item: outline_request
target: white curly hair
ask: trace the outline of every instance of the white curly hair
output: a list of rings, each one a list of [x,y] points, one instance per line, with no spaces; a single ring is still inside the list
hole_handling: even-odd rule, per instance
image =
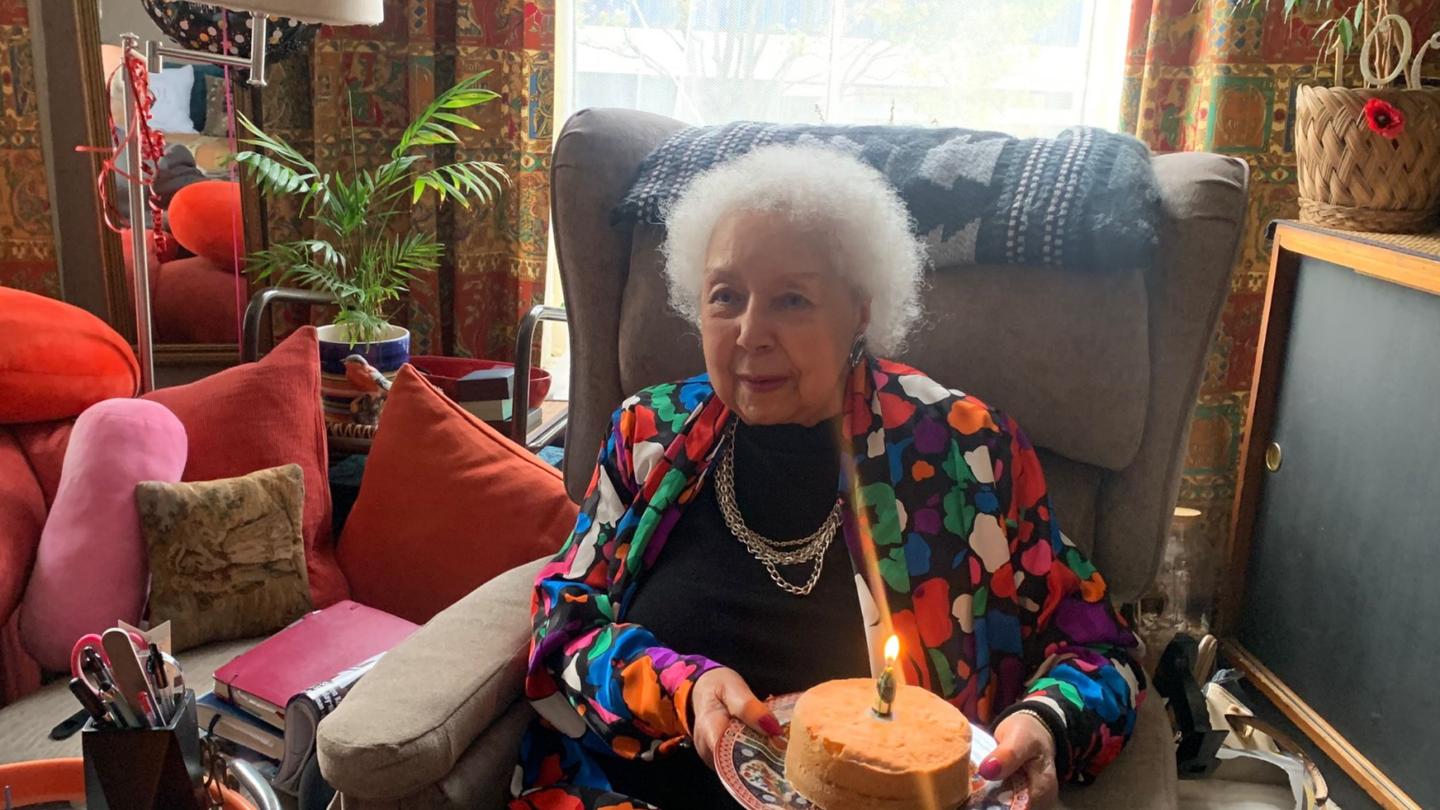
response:
[[[825,232],[834,268],[870,303],[871,321],[865,333],[867,345],[877,354],[891,356],[903,350],[905,338],[921,316],[919,296],[927,251],[917,238],[907,209],[894,187],[875,169],[850,154],[831,147],[774,145],[763,147],[711,169],[696,177],[665,210],[666,238],[662,245],[671,306],[698,327],[706,254],[713,229],[724,216],[737,210],[774,212],[806,227],[819,227]]]

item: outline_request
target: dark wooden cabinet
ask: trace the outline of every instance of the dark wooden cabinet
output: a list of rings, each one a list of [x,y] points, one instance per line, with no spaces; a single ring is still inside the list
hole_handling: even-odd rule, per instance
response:
[[[1440,237],[1386,237],[1340,233],[1282,221],[1276,224],[1271,278],[1242,462],[1221,618],[1227,648],[1261,690],[1385,808],[1440,807]]]

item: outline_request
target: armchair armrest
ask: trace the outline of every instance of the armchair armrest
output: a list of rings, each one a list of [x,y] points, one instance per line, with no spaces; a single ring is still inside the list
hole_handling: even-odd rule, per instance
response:
[[[382,658],[319,726],[318,753],[322,774],[341,793],[359,800],[397,800],[443,780],[471,744],[521,697],[530,633],[530,608],[534,581],[544,561],[538,560],[500,575],[433,618],[410,638]]]
[[[529,399],[534,336],[541,321],[567,322],[567,314],[564,308],[537,305],[524,315],[519,325],[515,354],[516,377],[515,381],[511,438],[514,442],[535,452],[546,446],[565,429],[568,422],[568,415],[564,415],[541,426],[533,442],[527,432],[527,418],[532,404]]]
[[[292,288],[272,287],[258,290],[252,297],[243,316],[243,333],[241,347],[241,363],[253,362],[259,359],[261,333],[260,329],[265,315],[272,304],[279,303],[302,303],[312,305],[324,305],[333,303],[333,296],[326,293]]]

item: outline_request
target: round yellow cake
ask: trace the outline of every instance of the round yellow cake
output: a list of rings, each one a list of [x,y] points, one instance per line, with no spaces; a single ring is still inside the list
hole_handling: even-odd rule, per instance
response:
[[[794,706],[785,760],[786,776],[792,787],[822,810],[952,810],[963,805],[970,793],[971,727],[962,713],[943,699],[919,687],[899,685],[890,719],[881,719],[873,713],[876,694],[875,682],[866,678],[829,681],[806,691]]]

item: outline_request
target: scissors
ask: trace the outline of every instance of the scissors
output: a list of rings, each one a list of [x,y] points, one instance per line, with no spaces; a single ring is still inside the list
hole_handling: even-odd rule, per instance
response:
[[[125,704],[116,683],[114,674],[101,636],[97,634],[86,634],[79,639],[72,650],[71,662],[73,678],[79,681],[72,689],[81,686],[111,711],[113,717],[130,725],[134,724],[134,715]],[[127,632],[132,647],[138,643],[143,649],[146,641],[137,633]]]
[[[98,634],[90,633],[81,636],[72,649],[71,662],[72,676],[90,682],[82,668],[84,652],[87,648],[95,652],[106,667],[110,666],[110,662],[104,650],[102,637]],[[147,642],[139,633],[129,632],[132,643],[143,649],[147,649]]]

